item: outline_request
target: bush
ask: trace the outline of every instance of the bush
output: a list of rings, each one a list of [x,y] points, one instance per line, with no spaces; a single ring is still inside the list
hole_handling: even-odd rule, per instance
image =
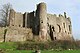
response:
[[[16,49],[23,50],[35,50],[39,49],[42,50],[50,48],[49,47],[49,45],[44,43],[41,43],[32,42],[28,43],[23,43],[25,44],[20,43],[18,44],[18,48]]]
[[[61,40],[57,41],[47,42],[46,43],[38,42],[30,42],[22,43],[18,43],[18,45],[17,49],[20,50],[38,50],[36,49],[44,50],[57,49],[77,49],[78,47],[78,43],[77,45],[75,41],[68,41],[64,40],[66,41],[59,41]]]

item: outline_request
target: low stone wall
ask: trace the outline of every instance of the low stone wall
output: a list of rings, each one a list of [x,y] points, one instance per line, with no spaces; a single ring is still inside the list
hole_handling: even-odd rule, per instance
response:
[[[32,40],[33,38],[32,30],[30,29],[18,27],[7,27],[5,28],[0,28],[0,42],[3,42],[4,40],[4,35],[5,37],[5,41],[7,42],[11,42],[9,41],[13,42],[24,41],[28,40]],[[6,32],[5,34],[5,30],[7,30]]]

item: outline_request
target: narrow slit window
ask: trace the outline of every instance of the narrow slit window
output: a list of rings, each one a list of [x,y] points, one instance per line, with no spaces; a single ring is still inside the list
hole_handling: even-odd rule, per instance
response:
[[[69,24],[69,31],[71,31],[71,27],[70,29],[71,26]]]
[[[64,29],[65,27],[65,23],[63,23]]]

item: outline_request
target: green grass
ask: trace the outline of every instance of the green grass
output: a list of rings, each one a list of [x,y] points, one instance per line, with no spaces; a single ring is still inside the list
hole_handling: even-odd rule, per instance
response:
[[[17,46],[18,45],[14,42],[6,42],[4,43],[0,43],[0,50],[1,48],[4,52],[5,53],[33,53],[35,51],[33,50],[16,50]],[[41,53],[80,53],[80,50],[69,50],[71,51],[67,50],[57,51],[55,50],[51,51],[53,50],[41,50]]]
[[[71,51],[67,50],[62,50],[64,51],[42,51],[42,53],[79,53],[80,51],[80,50],[69,50]]]
[[[44,50],[40,52],[43,53],[79,53],[80,51],[80,50],[73,50],[69,51],[69,50],[57,51],[52,51],[48,50]],[[6,53],[33,53],[35,51],[29,50],[12,50],[14,51],[10,50],[5,52]]]
[[[3,50],[10,49],[16,49],[17,46],[16,43],[12,42],[4,42],[6,43],[3,42],[1,43],[0,44],[0,49],[5,49]]]
[[[7,50],[9,51],[5,51],[5,53],[32,53],[34,51],[28,50]]]

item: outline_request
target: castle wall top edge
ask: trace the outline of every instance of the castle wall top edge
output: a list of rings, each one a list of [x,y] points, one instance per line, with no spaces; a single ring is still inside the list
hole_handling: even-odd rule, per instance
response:
[[[63,17],[65,16],[61,14],[57,15],[59,14],[53,14],[47,13],[47,14],[58,17]],[[10,10],[12,10],[16,13],[22,14],[35,12],[35,11],[30,12],[26,12],[22,13],[23,12],[17,12],[13,9]],[[45,2],[41,2],[37,5],[43,4],[46,5],[46,3]],[[71,19],[67,17],[66,19]],[[66,14],[66,12],[63,13]]]

